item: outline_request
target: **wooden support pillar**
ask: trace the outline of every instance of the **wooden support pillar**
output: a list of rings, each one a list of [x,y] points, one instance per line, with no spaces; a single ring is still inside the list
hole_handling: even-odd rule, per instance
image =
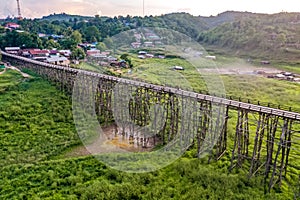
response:
[[[225,111],[225,116],[221,116],[223,115],[223,111],[220,116],[220,113],[219,116],[222,124],[220,132],[220,134],[217,145],[216,150],[216,160],[218,160],[225,154],[227,147],[227,129],[229,114],[229,106],[226,106]]]
[[[282,175],[284,168],[285,170],[284,163],[286,152],[286,144],[287,138],[290,138],[289,133],[290,135],[290,129],[289,131],[290,125],[289,127],[290,120],[288,119],[284,119],[284,124],[282,128],[282,132],[280,137],[280,141],[279,141],[276,153],[273,165],[273,172],[269,182],[269,192],[275,185],[277,183],[281,184],[282,179]],[[280,154],[281,151],[281,156],[279,156]]]

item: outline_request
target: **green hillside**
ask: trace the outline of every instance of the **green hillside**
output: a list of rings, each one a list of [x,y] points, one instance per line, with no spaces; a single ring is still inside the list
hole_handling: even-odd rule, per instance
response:
[[[48,16],[44,16],[39,20],[57,21],[55,20],[61,21],[65,21],[74,20],[75,18],[79,21],[84,20],[88,20],[92,18],[93,17],[88,16],[72,15],[64,13],[59,13],[61,14],[52,14]]]
[[[66,13],[49,15],[40,19],[25,19],[18,22],[21,26],[21,29],[30,33],[32,39],[39,33],[62,35],[65,37],[57,41],[59,45],[55,45],[46,39],[35,39],[36,45],[26,45],[27,48],[34,47],[45,48],[49,47],[56,48],[74,48],[72,37],[73,31],[78,31],[82,37],[79,41],[84,42],[103,42],[108,38],[125,31],[142,27],[159,27],[171,29],[186,34],[203,45],[207,49],[222,53],[256,59],[267,59],[276,60],[276,62],[290,62],[297,64],[300,57],[300,13],[257,14],[256,13],[227,11],[216,16],[205,17],[199,16],[195,16],[185,13],[175,13],[158,16],[152,16],[140,17],[136,16],[100,17],[101,16],[90,17],[64,14]],[[23,42],[15,41],[11,41],[9,36],[7,39],[4,32],[0,37],[0,47],[11,46],[19,46]],[[0,24],[2,25],[6,24],[6,21]]]
[[[247,56],[251,58],[269,59],[286,62],[299,63],[300,55],[300,35],[298,34],[300,31],[300,13],[281,13],[272,15],[253,14],[249,15],[247,14],[239,16],[240,17],[230,22],[221,24],[207,31],[201,33],[198,37],[198,41],[213,48],[221,52],[229,54],[233,54],[241,56]]]

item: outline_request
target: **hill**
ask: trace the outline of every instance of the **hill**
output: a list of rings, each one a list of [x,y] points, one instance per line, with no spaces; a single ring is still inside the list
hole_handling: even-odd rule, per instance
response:
[[[205,17],[199,16],[199,20],[201,20],[205,22],[209,28],[214,28],[223,24],[235,21],[241,18],[244,18],[254,16],[263,15],[261,14],[257,14],[249,12],[241,12],[231,11],[227,11],[222,13],[221,13],[216,16]]]
[[[247,56],[251,57],[277,60],[279,62],[293,61],[297,62],[300,57],[300,37],[298,33],[300,32],[300,13],[280,13],[271,15],[263,14],[251,14],[247,13],[243,14],[229,13],[220,17],[206,19],[210,24],[212,28],[199,34],[198,41],[221,51],[242,56]],[[239,16],[235,18],[235,20],[233,16]]]
[[[65,14],[65,13],[49,15],[37,20],[25,20],[18,22],[24,31],[40,33],[63,35],[70,35],[70,31],[78,30],[83,37],[83,41],[92,42],[96,41],[100,42],[104,41],[107,37],[111,37],[121,32],[142,27],[157,27],[168,28],[186,34],[202,44],[203,46],[216,52],[237,56],[247,57],[245,58],[276,60],[276,62],[292,62],[297,65],[300,55],[300,18],[300,13],[291,13],[263,14],[244,12],[227,11],[216,16],[205,17],[192,15],[187,13],[174,13],[158,16],[135,17],[129,16],[120,16],[112,18],[95,16],[93,17]],[[8,44],[13,46],[17,44]],[[6,24],[3,21],[2,25]]]
[[[43,20],[54,21],[58,20],[59,21],[65,21],[74,20],[75,18],[80,21],[84,20],[88,20],[94,18],[89,16],[72,15],[64,13],[58,14],[53,13],[55,14],[51,14],[48,16],[44,16],[40,19]]]

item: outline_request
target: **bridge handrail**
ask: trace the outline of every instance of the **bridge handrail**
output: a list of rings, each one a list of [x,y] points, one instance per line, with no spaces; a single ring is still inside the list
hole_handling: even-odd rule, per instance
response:
[[[46,67],[51,68],[67,71],[74,73],[80,73],[85,75],[90,76],[96,77],[108,80],[112,80],[120,83],[124,83],[136,86],[140,86],[158,91],[163,91],[172,93],[181,96],[194,98],[198,100],[204,100],[209,101],[213,103],[238,108],[246,109],[250,111],[259,112],[267,114],[272,114],[274,115],[291,119],[300,120],[300,113],[283,110],[249,103],[245,103],[240,101],[232,100],[220,97],[213,96],[205,94],[202,94],[170,87],[157,85],[134,80],[126,79],[108,75],[77,69],[61,66],[51,64],[34,60],[27,58],[7,53],[1,50],[0,49],[1,54],[6,56],[34,64]]]

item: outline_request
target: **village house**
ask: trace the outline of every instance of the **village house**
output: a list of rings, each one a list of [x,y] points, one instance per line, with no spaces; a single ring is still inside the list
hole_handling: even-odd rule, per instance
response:
[[[69,50],[59,50],[60,55],[64,56],[65,57],[70,58],[71,54],[71,51]]]
[[[131,46],[134,48],[140,48],[141,47],[141,43],[139,42],[135,42],[131,43]]]
[[[78,44],[78,46],[86,50],[91,50],[96,49],[96,43],[91,43],[93,44],[89,43],[81,43],[83,44]]]
[[[181,66],[173,66],[172,69],[175,70],[183,70],[185,69]]]
[[[148,53],[145,51],[139,51],[138,54],[141,55],[146,55]]]
[[[5,52],[6,52],[10,54],[18,55],[20,50],[20,47],[5,47]]]
[[[138,33],[135,33],[134,36],[137,42],[140,42],[142,38],[142,35]]]
[[[148,58],[154,58],[154,55],[153,54],[149,54],[149,53],[145,55],[147,59]]]
[[[154,46],[153,42],[149,41],[145,42],[144,41],[144,46],[147,47],[154,47]]]
[[[154,44],[158,46],[164,45],[163,44],[159,39],[158,41],[154,41]]]
[[[66,65],[66,66],[70,64],[70,62],[66,57],[62,56],[50,56],[46,58],[46,62],[56,65]]]
[[[20,28],[20,25],[19,25],[15,23],[10,22],[8,23],[4,26],[6,29],[14,30]]]
[[[118,59],[112,56],[110,56],[107,58],[109,62],[118,61]]]
[[[264,60],[265,61],[261,61],[261,64],[265,65],[270,64],[270,61]]]
[[[30,58],[30,54],[29,51],[31,50],[35,50],[33,49],[23,49],[19,51],[19,55],[27,58]],[[37,48],[36,50],[38,50]]]
[[[91,49],[93,50],[87,50],[86,52],[87,56],[97,56],[101,54],[100,50],[96,49]]]
[[[112,52],[107,50],[102,52],[101,51],[101,55],[109,56],[111,53]]]
[[[38,36],[41,38],[48,38],[48,35],[43,33],[38,33]]]
[[[49,52],[48,50],[32,49],[33,50],[29,50],[30,58],[34,60],[44,61],[47,60],[48,56],[49,56]]]
[[[147,57],[144,55],[138,55],[138,58],[141,59],[145,59]]]
[[[54,49],[55,50],[50,50],[49,53],[50,56],[59,56],[60,55],[59,51]]]
[[[213,60],[216,60],[216,56],[205,56],[205,58]]]

